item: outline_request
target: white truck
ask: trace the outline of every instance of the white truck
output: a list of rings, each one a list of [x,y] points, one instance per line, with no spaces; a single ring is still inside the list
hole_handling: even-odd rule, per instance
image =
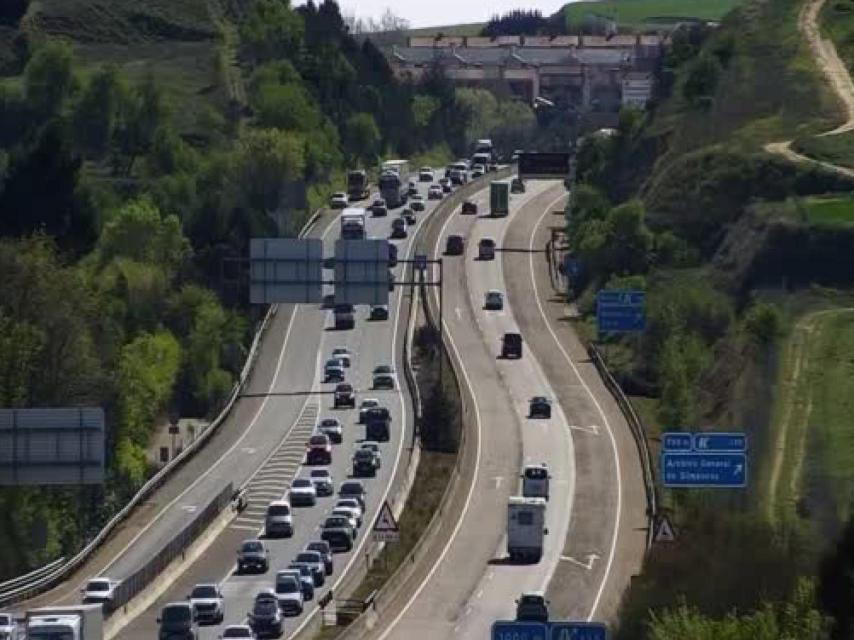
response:
[[[542,498],[514,496],[509,498],[508,505],[507,532],[507,549],[511,562],[523,561],[536,563],[541,559],[544,547],[544,539],[548,532],[545,523],[546,500]]]
[[[340,235],[342,239],[354,239],[358,240],[365,239],[365,231],[366,209],[359,207],[350,207],[343,210],[340,217]]]
[[[103,616],[101,604],[85,604],[80,605],[40,608],[26,611],[26,640],[103,640]]]

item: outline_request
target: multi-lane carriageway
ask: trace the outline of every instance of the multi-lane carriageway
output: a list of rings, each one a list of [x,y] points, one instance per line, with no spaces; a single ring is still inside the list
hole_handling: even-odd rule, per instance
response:
[[[626,426],[569,328],[555,321],[562,311],[549,300],[550,284],[530,249],[544,246],[548,211],[561,205],[566,194],[560,183],[529,181],[528,193],[512,196],[509,218],[488,218],[488,189],[476,193],[480,216],[461,216],[459,210],[430,222],[420,246],[439,258],[449,233],[467,236],[466,256],[445,257],[445,319],[449,345],[464,388],[465,401],[475,408],[469,484],[462,489],[458,508],[447,513],[436,553],[385,611],[371,633],[375,637],[484,637],[493,619],[513,617],[513,599],[524,589],[548,589],[554,614],[581,619],[610,617],[643,552],[643,492],[636,452]],[[383,465],[376,479],[368,479],[368,523],[372,522],[381,503],[396,491],[406,464],[412,436],[412,405],[399,383],[396,391],[369,392],[371,370],[378,364],[394,364],[401,378],[401,342],[406,334],[408,293],[399,289],[391,295],[389,321],[371,322],[359,308],[355,330],[332,331],[330,313],[313,305],[282,307],[263,345],[259,366],[243,407],[236,409],[243,425],[206,446],[204,466],[165,495],[138,528],[123,532],[122,545],[112,547],[91,572],[120,579],[134,570],[226,482],[249,483],[249,508],[238,516],[180,576],[169,576],[159,598],[118,633],[121,638],[150,638],[156,633],[156,615],[164,603],[184,599],[194,583],[220,581],[226,600],[226,625],[243,621],[257,590],[271,586],[275,570],[288,564],[308,541],[319,538],[319,526],[335,499],[320,498],[316,507],[295,509],[295,537],[268,541],[273,563],[266,575],[235,575],[235,551],[240,541],[260,533],[266,503],[285,494],[289,482],[300,473],[306,440],[318,418],[334,415],[345,425],[345,442],[334,447],[332,473],[338,483],[348,475],[351,452],[363,434],[353,410],[331,410],[331,385],[321,384],[322,364],[336,346],[347,346],[354,355],[347,377],[361,397],[376,396],[393,411],[392,441],[383,444]],[[518,472],[526,461],[548,462],[554,479],[547,515],[549,531],[544,559],[536,565],[512,566],[502,561],[507,497],[518,492]],[[519,361],[496,360],[501,333],[520,329],[526,340],[525,356]],[[335,555],[335,571],[310,605],[339,582],[369,536],[367,524],[360,533],[354,553]],[[556,400],[551,421],[526,421],[529,396],[548,395]],[[504,249],[493,262],[475,261],[477,238],[492,235]],[[330,254],[338,229],[334,215],[325,215],[309,234],[323,239]],[[483,295],[488,288],[507,291],[505,311],[484,312]],[[66,586],[38,604],[68,604],[77,598],[76,585]],[[387,237],[394,211],[387,218],[368,218],[368,236]],[[285,634],[290,637],[304,624],[304,616],[286,619]],[[398,242],[401,258],[413,256],[412,229],[408,239]],[[217,638],[223,626],[205,626],[199,638]],[[436,204],[427,200],[427,211],[416,215],[425,226]]]

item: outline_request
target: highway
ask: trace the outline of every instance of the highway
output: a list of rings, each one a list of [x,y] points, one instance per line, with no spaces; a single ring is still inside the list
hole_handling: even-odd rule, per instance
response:
[[[309,541],[319,539],[320,525],[334,504],[336,497],[319,498],[315,507],[294,508],[294,537],[265,540],[272,557],[270,571],[259,575],[235,575],[236,550],[242,540],[260,536],[266,504],[285,495],[290,481],[301,473],[306,441],[318,419],[336,416],[344,425],[344,442],[333,446],[333,464],[328,467],[337,484],[349,475],[351,453],[364,435],[364,427],[357,424],[357,409],[332,409],[332,384],[322,383],[323,364],[335,347],[347,347],[352,354],[352,363],[345,376],[357,390],[357,404],[363,397],[376,397],[392,412],[392,439],[382,445],[383,464],[376,478],[363,479],[368,491],[367,512],[353,552],[335,555],[335,571],[307,604],[303,616],[286,619],[285,635],[293,634],[316,605],[317,599],[339,581],[370,536],[369,530],[379,508],[404,469],[412,439],[412,408],[402,380],[401,342],[406,332],[408,291],[398,287],[389,298],[389,321],[368,321],[368,307],[358,306],[354,330],[335,331],[331,312],[318,305],[297,305],[291,336],[268,406],[261,415],[277,438],[265,446],[262,459],[247,467],[249,505],[209,547],[203,557],[189,567],[152,606],[121,631],[122,638],[151,638],[156,632],[156,617],[164,603],[183,600],[196,582],[220,582],[226,600],[226,616],[223,625],[200,627],[200,640],[218,637],[224,625],[243,622],[259,589],[273,586],[275,571],[286,566]],[[379,364],[393,364],[399,376],[396,391],[370,391],[372,369]],[[367,217],[367,236],[386,238],[399,209],[390,212],[388,217]],[[333,222],[322,231],[326,255],[331,255],[339,227]],[[414,228],[410,228],[408,239],[396,241],[401,259],[411,255]],[[297,410],[284,416],[279,411],[279,400],[295,403]],[[427,201],[427,211],[416,214],[419,226],[439,201]],[[397,279],[402,279],[403,263],[394,268]],[[427,182],[418,187],[426,195]]]
[[[533,276],[543,255],[530,252],[545,245],[542,237],[535,243],[533,229],[544,220],[543,212],[561,206],[567,193],[559,181],[528,181],[527,193],[511,196],[511,214],[505,218],[488,218],[488,192],[477,193],[479,216],[462,216],[457,209],[435,232],[430,245],[434,257],[442,253],[447,235],[458,234],[467,238],[465,256],[445,257],[445,319],[451,350],[474,409],[474,480],[449,538],[430,569],[370,635],[379,638],[486,637],[493,620],[515,618],[515,598],[525,590],[547,590],[553,602],[552,616],[585,620],[611,616],[631,574],[641,565],[645,524],[642,478],[633,441],[607,389],[588,380],[590,370],[579,371],[579,355],[555,344],[541,299],[548,299],[541,278]],[[514,565],[507,563],[505,530],[507,497],[520,493],[518,475],[527,462],[547,462],[552,472],[552,492],[547,511],[548,534],[543,559],[535,565]],[[496,359],[502,333],[522,330],[526,350],[521,361]],[[527,420],[527,400],[535,394],[556,399],[551,420]],[[500,250],[495,261],[477,261],[477,240],[485,236],[496,238]],[[507,292],[504,312],[483,311],[483,295],[489,288]],[[611,432],[621,430],[619,439]]]

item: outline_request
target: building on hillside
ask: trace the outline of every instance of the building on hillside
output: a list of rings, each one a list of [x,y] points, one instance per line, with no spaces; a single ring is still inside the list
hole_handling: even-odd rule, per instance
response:
[[[448,78],[461,85],[507,90],[529,102],[539,97],[558,103],[569,104],[582,113],[617,114],[623,105],[645,106],[652,93],[654,74],[667,44],[666,35],[624,35],[606,36],[575,35],[555,36],[503,36],[494,38],[466,36],[422,36],[409,38],[408,47],[393,47],[387,54],[394,73],[400,79],[416,80],[435,67],[441,69]]]

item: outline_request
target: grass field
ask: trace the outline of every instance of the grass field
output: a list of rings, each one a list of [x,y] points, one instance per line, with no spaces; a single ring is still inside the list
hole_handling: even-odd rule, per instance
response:
[[[836,225],[849,225],[854,224],[854,197],[848,194],[832,197],[812,197],[804,200],[803,205],[807,211],[807,220],[812,223]]]
[[[854,308],[820,310],[804,315],[795,324],[788,338],[783,354],[774,419],[774,444],[768,477],[764,479],[767,490],[767,513],[774,520],[796,513],[815,516],[825,526],[837,525],[849,517],[854,496],[854,432],[851,428],[851,416],[854,411]]]
[[[854,168],[854,131],[831,136],[814,136],[799,138],[793,142],[793,149],[809,157],[839,165]]]
[[[674,22],[684,18],[691,18],[714,21],[719,20],[737,4],[739,0],[606,0],[573,2],[564,6],[563,10],[570,25],[578,25],[584,22],[585,16],[592,15],[616,19],[619,25],[629,27],[634,27],[651,22]]]

